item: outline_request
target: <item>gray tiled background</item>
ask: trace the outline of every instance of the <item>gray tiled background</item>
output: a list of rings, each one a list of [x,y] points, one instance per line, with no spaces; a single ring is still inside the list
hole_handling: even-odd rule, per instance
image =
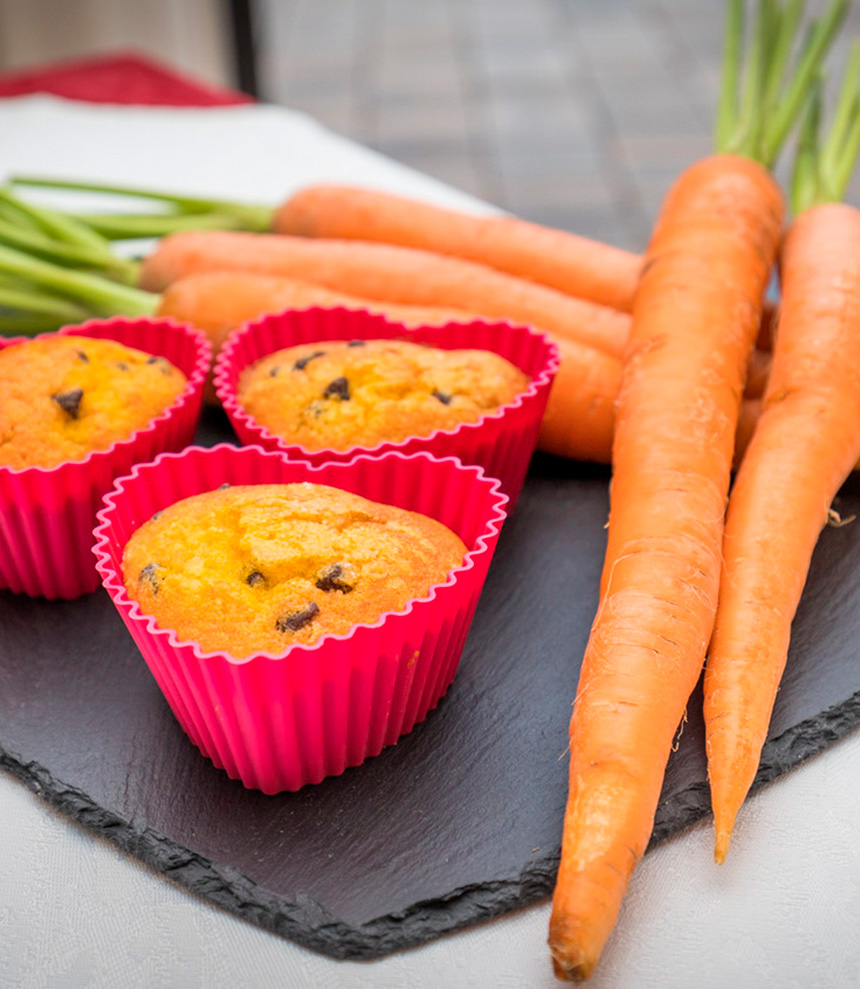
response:
[[[528,219],[573,230],[637,250],[643,249],[663,195],[679,170],[709,151],[721,60],[724,4],[718,0],[260,0],[260,75],[264,98],[308,112],[335,130]],[[842,66],[849,37],[860,35],[860,5],[855,2],[832,62]],[[849,198],[860,203],[860,183],[855,182]],[[811,12],[824,4],[809,2]]]

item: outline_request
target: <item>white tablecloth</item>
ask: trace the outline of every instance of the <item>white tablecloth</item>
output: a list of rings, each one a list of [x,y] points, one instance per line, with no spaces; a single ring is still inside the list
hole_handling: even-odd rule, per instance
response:
[[[0,985],[6,989],[120,989],[266,989],[270,987],[461,989],[549,989],[554,985],[545,944],[549,908],[546,902],[378,962],[335,962],[248,925],[193,896],[56,813],[17,782],[0,774]],[[710,821],[702,822],[648,854],[635,875],[616,932],[591,983],[596,989],[769,989],[856,989],[860,981],[860,735],[855,733],[747,801],[726,866],[713,866]],[[470,210],[487,206],[328,132],[305,117],[277,108],[256,106],[206,110],[120,109],[63,102],[47,96],[0,101],[0,179],[13,173],[52,174],[275,203],[303,184],[326,179],[373,185]]]

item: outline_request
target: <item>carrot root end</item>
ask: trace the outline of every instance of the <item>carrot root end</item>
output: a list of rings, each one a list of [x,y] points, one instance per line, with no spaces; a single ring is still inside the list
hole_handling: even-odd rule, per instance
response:
[[[721,865],[725,863],[731,839],[731,830],[722,830],[717,832],[716,836],[715,845],[714,860],[716,864]]]

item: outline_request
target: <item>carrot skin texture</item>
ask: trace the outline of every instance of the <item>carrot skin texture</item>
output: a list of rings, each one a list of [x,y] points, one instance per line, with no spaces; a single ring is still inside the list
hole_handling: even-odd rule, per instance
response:
[[[541,451],[570,459],[609,464],[615,418],[615,403],[622,375],[622,366],[619,360],[598,350],[555,335],[554,340],[559,350],[560,365],[552,387],[536,446]]]
[[[379,191],[339,185],[315,185],[298,191],[275,212],[274,230],[279,233],[306,237],[374,241],[428,250],[481,263],[516,276],[548,286],[573,296],[630,313],[642,260],[640,256],[588,238],[511,217],[471,215]]]
[[[630,876],[647,845],[672,743],[701,670],[716,611],[723,521],[738,414],[747,364],[758,332],[763,296],[778,244],[783,212],[781,191],[766,169],[747,159],[726,155],[704,159],[683,173],[668,195],[647,253],[633,310],[633,327],[623,374],[615,428],[609,533],[600,604],[585,654],[570,727],[570,786],[549,935],[556,976],[575,981],[590,977],[614,924]]]
[[[156,314],[189,322],[207,333],[217,353],[229,333],[244,322],[264,314],[316,306],[362,309],[387,316],[408,326],[441,324],[452,321],[469,321],[480,318],[477,314],[455,309],[402,306],[391,303],[383,303],[333,291],[312,283],[288,278],[259,275],[247,272],[219,271],[189,276],[171,283],[162,295]]]
[[[719,605],[703,683],[706,741],[716,837],[715,859],[724,861],[736,816],[755,776],[788,652],[791,627],[819,535],[826,522],[832,500],[860,457],[860,211],[843,203],[828,203],[808,209],[796,219],[785,240],[781,261],[783,296],[772,369],[760,416],[738,473],[729,503],[724,540],[724,558]]]
[[[564,336],[620,357],[629,334],[631,316],[495,270],[478,263],[411,248],[353,241],[317,240],[279,235],[221,231],[187,231],[165,237],[141,266],[141,285],[159,293],[178,278],[206,271],[239,270],[297,278],[360,297],[400,304],[460,309],[535,326],[554,335]]]

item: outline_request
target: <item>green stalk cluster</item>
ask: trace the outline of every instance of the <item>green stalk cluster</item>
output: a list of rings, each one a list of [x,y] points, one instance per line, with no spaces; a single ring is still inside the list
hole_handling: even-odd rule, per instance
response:
[[[0,186],[0,334],[36,334],[96,316],[152,314],[157,304],[157,296],[135,288],[139,265],[113,254],[113,240],[159,237],[185,229],[269,230],[273,216],[272,209],[111,185],[20,176],[12,180],[13,185],[109,193],[160,202],[163,211],[149,214],[71,214],[36,206]]]
[[[823,113],[822,107],[824,82],[822,76],[816,80],[809,94],[806,111],[801,127],[792,177],[790,198],[795,215],[821,202],[837,202],[843,199],[860,155],[860,41],[853,47],[840,91],[829,132],[823,141],[820,136]]]
[[[110,242],[83,223],[63,213],[28,203],[4,188],[0,188],[0,334],[33,334],[56,329],[61,325],[78,323],[92,316],[151,313],[155,307],[155,297],[133,287],[137,277],[137,265],[114,255]]]
[[[265,232],[271,229],[274,211],[268,207],[181,195],[131,187],[30,176],[17,176],[12,179],[14,185],[102,193],[140,199],[160,204],[162,211],[154,213],[111,214],[101,213],[74,215],[71,219],[84,225],[107,240],[133,239],[145,237],[161,237],[173,232],[190,229],[226,229]]]
[[[718,152],[744,155],[772,168],[793,127],[801,116],[819,77],[824,59],[850,7],[850,0],[832,0],[822,16],[810,24],[801,43],[796,44],[804,9],[804,0],[759,0],[751,38],[744,52],[744,0],[729,0],[728,7],[721,96],[718,110],[715,144]]]

